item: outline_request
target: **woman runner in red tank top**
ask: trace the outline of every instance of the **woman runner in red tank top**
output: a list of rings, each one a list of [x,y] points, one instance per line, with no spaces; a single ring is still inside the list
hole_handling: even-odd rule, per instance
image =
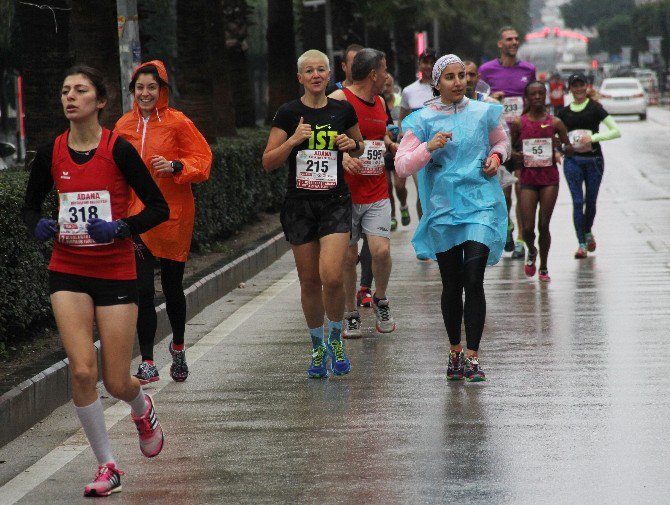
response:
[[[23,220],[40,242],[55,238],[49,269],[50,300],[62,343],[69,360],[72,394],[76,412],[98,462],[98,470],[92,482],[85,487],[84,496],[106,496],[121,490],[121,472],[112,453],[105,425],[104,412],[96,387],[98,370],[93,334],[94,322],[99,333],[103,383],[109,394],[128,403],[138,432],[141,452],[148,457],[156,456],[163,447],[163,432],[156,416],[152,399],[143,392],[138,379],[129,375],[137,315],[137,295],[134,253],[130,235],[143,232],[168,219],[169,211],[165,201],[136,150],[126,141],[99,124],[99,112],[105,107],[107,94],[102,74],[91,67],[77,66],[67,72],[61,89],[61,103],[70,128],[49,145],[39,148],[32,164],[23,210]],[[40,218],[43,201],[54,186],[58,193],[58,219]],[[147,207],[136,216],[126,217],[131,188]]]
[[[522,166],[519,178],[521,189],[519,201],[523,226],[523,236],[528,248],[528,254],[524,269],[527,276],[531,277],[535,274],[538,251],[535,245],[535,226],[537,210],[539,203],[538,236],[540,262],[539,279],[546,282],[550,280],[547,261],[551,240],[549,225],[558,194],[559,175],[556,163],[558,156],[554,149],[557,135],[566,150],[571,150],[566,128],[562,121],[548,113],[545,106],[546,90],[544,84],[538,81],[533,81],[526,86],[524,96],[526,102],[524,114],[511,123],[512,143],[514,149],[513,156],[518,164]]]

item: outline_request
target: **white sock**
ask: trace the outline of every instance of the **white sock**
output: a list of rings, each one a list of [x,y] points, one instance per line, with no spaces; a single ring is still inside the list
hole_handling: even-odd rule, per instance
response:
[[[84,430],[93,451],[100,466],[106,463],[114,463],[114,458],[110,446],[108,434],[106,430],[103,406],[99,398],[93,403],[84,407],[75,407],[76,414]]]
[[[139,417],[143,415],[149,407],[149,403],[146,401],[145,394],[142,389],[142,387],[140,387],[139,393],[137,397],[131,401],[126,403],[130,405],[132,413],[137,417]]]

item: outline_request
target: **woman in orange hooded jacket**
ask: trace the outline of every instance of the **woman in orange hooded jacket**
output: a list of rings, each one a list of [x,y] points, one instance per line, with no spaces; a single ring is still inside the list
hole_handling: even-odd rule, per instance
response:
[[[162,288],[166,299],[166,308],[174,336],[169,348],[173,361],[170,372],[173,380],[181,382],[188,376],[184,342],[186,307],[182,284],[185,264],[190,249],[196,208],[190,184],[207,180],[210,173],[212,154],[209,145],[190,119],[180,112],[168,107],[169,85],[164,63],[156,59],[140,65],[133,75],[129,88],[134,97],[133,110],[122,116],[116,124],[115,131],[135,147],[147,166],[168,204],[170,211],[169,220],[135,238],[139,297],[139,310],[137,326],[142,360],[136,375],[142,384],[159,380],[158,372],[153,360],[153,350],[157,321],[154,304],[154,266],[156,257],[160,260]],[[137,214],[144,206],[134,193],[130,199],[129,215]]]

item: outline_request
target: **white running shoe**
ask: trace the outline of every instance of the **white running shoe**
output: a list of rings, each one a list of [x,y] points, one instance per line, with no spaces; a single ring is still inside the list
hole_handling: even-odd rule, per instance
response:
[[[380,300],[377,304],[372,303],[376,313],[376,328],[379,333],[388,333],[393,332],[396,328],[396,323],[390,312],[389,300],[385,298]]]

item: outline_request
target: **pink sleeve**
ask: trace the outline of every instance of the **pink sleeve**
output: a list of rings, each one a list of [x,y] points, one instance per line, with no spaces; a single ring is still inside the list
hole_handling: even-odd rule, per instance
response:
[[[489,133],[489,142],[492,147],[489,152],[489,156],[494,153],[498,153],[501,157],[503,163],[509,158],[511,150],[511,139],[501,121],[501,123]]]
[[[401,142],[395,157],[395,171],[399,177],[407,177],[416,173],[427,164],[431,157],[431,153],[427,150],[427,143],[421,143],[419,139],[415,136],[410,129],[404,135]]]

